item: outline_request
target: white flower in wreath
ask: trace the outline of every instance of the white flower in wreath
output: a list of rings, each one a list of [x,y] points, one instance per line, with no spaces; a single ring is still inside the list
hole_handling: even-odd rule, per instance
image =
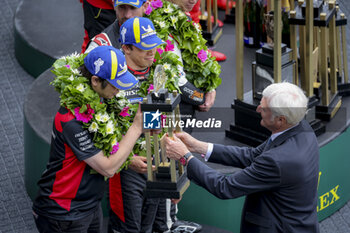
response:
[[[73,81],[74,80],[74,76],[72,74],[68,79],[69,81]]]
[[[201,31],[199,24],[194,22],[194,26],[197,32],[200,33]]]
[[[126,95],[125,91],[121,90],[116,94],[116,97],[121,98],[121,97],[125,97]]]
[[[70,55],[70,57],[76,57],[77,58],[81,56],[81,54],[75,51],[75,52]]]
[[[160,28],[164,28],[166,25],[164,21],[159,22],[158,20],[158,23],[160,27]]]
[[[76,88],[78,91],[83,92],[86,88],[83,84],[79,84]]]
[[[70,56],[62,56],[58,58],[58,60],[62,60],[66,61],[66,59]]]
[[[108,121],[107,125],[106,126],[106,133],[109,134],[113,134],[115,129],[114,130],[114,126],[113,121]]]
[[[80,75],[80,71],[77,69],[72,69],[73,74],[78,75]]]
[[[165,64],[164,62],[163,67],[165,70],[169,70],[171,68],[170,64],[166,63]]]
[[[99,128],[97,123],[96,122],[92,122],[89,128],[88,127],[89,132],[97,132]]]
[[[167,8],[164,9],[164,12],[167,13],[172,13],[173,11],[173,10],[169,4],[167,7]]]
[[[181,17],[186,17],[187,19],[187,17],[181,10],[179,13],[180,18]]]
[[[113,146],[117,144],[117,139],[115,138],[113,138],[111,145]]]
[[[102,122],[102,114],[101,113],[97,113],[96,115],[95,113],[95,119],[100,122]]]
[[[146,141],[142,141],[140,144],[141,149],[144,150],[146,149]]]
[[[122,99],[118,100],[118,103],[122,106],[126,106],[128,103],[129,102],[125,99]]]
[[[68,58],[72,58],[70,59],[74,58],[73,59],[76,58],[80,57],[81,54],[77,53],[79,52],[75,52],[70,55],[65,56],[61,56],[58,60],[62,59],[67,60]]]
[[[170,16],[172,24],[174,24],[178,21],[178,17],[174,16]]]
[[[108,114],[104,113],[106,114],[104,114],[101,116],[101,120],[102,122],[106,122],[109,121],[110,118]]]

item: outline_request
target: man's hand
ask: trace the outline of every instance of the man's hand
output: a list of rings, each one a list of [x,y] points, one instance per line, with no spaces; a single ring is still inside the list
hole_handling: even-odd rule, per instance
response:
[[[202,154],[204,154],[207,152],[208,144],[205,142],[200,141],[196,139],[187,133],[186,132],[182,132],[180,133],[176,133],[175,135],[186,145],[187,149],[191,152]]]
[[[147,158],[142,156],[134,156],[129,166],[131,169],[138,173],[147,173]],[[152,170],[155,170],[155,166],[152,166]]]
[[[198,141],[189,134],[185,132],[181,132],[179,133],[175,133],[176,137],[178,138],[185,144],[189,151],[194,152],[195,152],[196,141]]]
[[[141,132],[143,131],[143,122],[142,118],[143,120],[141,109],[141,104],[139,104],[138,109],[133,120],[133,122],[132,126],[136,128]]]
[[[208,112],[213,105],[215,101],[216,93],[215,89],[214,91],[209,92],[205,93],[205,103],[201,105],[197,106],[199,107],[199,111]]]
[[[165,147],[166,149],[166,153],[167,157],[178,160],[184,156],[185,154],[189,152],[189,151],[185,144],[175,135],[174,134],[173,138],[168,137],[168,136],[163,138]]]

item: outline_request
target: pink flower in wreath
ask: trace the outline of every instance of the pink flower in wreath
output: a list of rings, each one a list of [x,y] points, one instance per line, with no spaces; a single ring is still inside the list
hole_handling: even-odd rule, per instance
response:
[[[67,67],[69,69],[70,69],[70,65],[68,64],[64,66]]]
[[[154,87],[153,84],[150,84],[149,88],[147,90],[149,94],[153,89],[154,91]]]
[[[125,106],[119,115],[123,117],[130,116],[129,112],[128,114],[129,106],[126,106],[126,108]]]
[[[156,50],[159,54],[160,55],[165,51],[161,48],[157,48]]]
[[[163,2],[160,0],[154,0],[156,1],[152,1],[151,4],[154,9],[161,8],[163,6]]]
[[[171,44],[173,43],[169,40],[166,41],[167,44],[165,48],[165,51],[173,51],[174,49],[174,44]]]
[[[150,15],[153,10],[151,6],[149,5],[146,10],[145,13],[146,15]]]
[[[118,142],[112,147],[112,151],[109,153],[112,154],[116,153],[119,149],[119,142]]]
[[[206,51],[202,49],[202,50],[199,51],[197,55],[197,56],[201,61],[203,64],[207,59],[207,52]]]
[[[81,108],[80,107],[76,107],[74,110],[75,115],[77,120],[82,122],[87,123],[93,118],[92,114],[94,114],[94,110],[91,108],[89,104],[87,106],[87,110],[83,113],[81,113],[79,112]]]

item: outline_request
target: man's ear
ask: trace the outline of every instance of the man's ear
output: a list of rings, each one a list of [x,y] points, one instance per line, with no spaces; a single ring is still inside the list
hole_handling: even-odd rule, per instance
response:
[[[94,87],[96,87],[99,83],[100,80],[99,79],[97,76],[93,75],[91,78],[91,85]]]
[[[129,55],[130,53],[130,48],[126,45],[124,44],[121,46],[124,53],[124,54]]]
[[[283,116],[278,116],[278,125],[279,129],[280,127],[284,127],[288,124],[287,121],[286,117],[282,115]]]
[[[142,5],[143,14],[145,14],[145,13],[147,9],[150,4],[150,1],[148,0]]]

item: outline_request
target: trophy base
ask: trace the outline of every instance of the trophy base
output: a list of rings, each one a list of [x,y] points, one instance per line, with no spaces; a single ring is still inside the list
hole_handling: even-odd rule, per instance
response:
[[[224,23],[235,24],[235,7],[233,7],[229,13],[230,14],[225,14]]]
[[[330,121],[334,116],[336,114],[340,107],[342,102],[341,97],[337,92],[332,98],[332,99],[329,105],[328,106],[320,105],[316,106],[316,118],[326,121]]]
[[[313,92],[318,99],[320,99],[322,94],[322,90],[321,83],[319,82],[314,82],[313,85]]]
[[[315,133],[315,134],[317,137],[326,132],[326,127],[322,122],[321,120],[317,119],[314,120],[310,122],[309,123]]]
[[[165,101],[155,101],[152,99],[153,93],[152,94],[148,94],[146,101],[141,104],[141,110],[142,112],[147,111],[155,111],[159,110],[161,112],[172,112],[180,102],[181,99],[180,94],[176,93],[176,95],[170,94],[166,97],[169,99],[169,102]]]
[[[336,13],[336,27],[340,26],[344,26],[347,25],[347,19],[346,15],[343,19],[341,16],[341,14],[343,13],[340,8]]]
[[[203,30],[202,32],[203,38],[207,40],[207,44],[210,46],[211,46],[215,45],[220,37],[221,37],[222,33],[222,28],[218,27],[218,25],[213,25],[213,29],[212,32],[208,32],[207,30],[207,26],[203,27],[202,20],[201,23]],[[205,24],[206,26],[206,23]]]
[[[314,96],[309,97],[308,106],[308,110],[306,114],[305,118],[308,122],[314,131],[316,136],[318,136],[324,133],[325,133],[326,129],[325,125],[323,124],[321,120],[317,119],[316,118],[316,107],[319,103],[319,102],[318,98],[314,95]]]
[[[260,64],[254,61],[252,64],[252,73],[253,93],[253,97],[259,100],[261,99],[263,90],[268,86],[273,83],[274,83],[274,71],[273,67],[268,66]],[[282,75],[283,73],[282,81],[285,82],[293,83],[295,72],[295,60],[294,62],[293,60],[281,66]]]
[[[338,84],[338,94],[341,96],[350,96],[350,83],[344,83],[342,84]]]
[[[314,6],[314,26],[321,27],[327,27],[330,21],[334,14],[336,14],[336,9],[337,8],[329,9],[328,4],[322,4],[320,5],[318,4],[323,2],[318,2],[316,6],[315,8]],[[303,15],[303,10],[301,6],[297,5],[294,10],[296,11],[296,17],[294,18],[289,18],[289,24],[292,25],[305,25],[306,22],[305,15]],[[322,13],[326,13],[326,19],[321,21],[319,15]]]
[[[256,99],[253,99],[250,92],[245,94],[244,99],[248,100],[252,99],[250,102],[241,100],[235,99],[231,106],[231,108],[235,109],[235,123],[230,125],[229,129],[225,131],[226,137],[230,138],[245,144],[256,147],[266,140],[272,133],[260,125],[261,118],[260,114],[256,110],[259,103]],[[316,106],[318,103],[317,97],[313,96],[309,98],[308,110],[307,114],[305,118],[309,123],[317,136],[325,132],[325,126],[320,120],[315,118],[316,112]]]
[[[168,179],[162,178],[157,178],[153,181],[148,181],[146,182],[145,195],[146,198],[165,198],[180,199],[183,193],[186,191],[190,184],[190,182],[187,178],[187,172],[185,171],[177,180],[177,182],[172,182]]]
[[[246,100],[252,100],[250,101],[243,101],[235,99],[231,106],[235,111],[235,123],[230,125],[229,129],[225,131],[225,136],[235,140],[246,144],[252,146],[256,146],[260,144],[264,141],[269,137],[271,133],[265,128],[260,125],[261,118],[260,114],[256,110],[257,106],[259,105],[259,101],[253,100],[251,92],[249,92],[249,96],[247,96]]]
[[[259,145],[263,142],[268,138],[268,135],[262,134],[258,132],[245,128],[231,124],[230,129],[225,131],[225,136],[232,139],[248,145],[251,146],[255,147]]]
[[[268,46],[269,45],[264,45],[262,48],[257,50],[256,53],[256,61],[259,65],[260,64],[267,66],[272,67],[274,66],[274,58],[273,49]],[[281,64],[282,66],[290,62],[291,60],[292,49],[288,48],[285,44],[282,44],[281,47],[282,51],[281,56]]]
[[[314,0],[313,5],[313,10],[314,18],[318,18],[321,12],[322,12],[323,2],[324,1],[317,1],[315,2]],[[306,15],[306,2],[304,2],[302,6],[302,16],[305,17]]]

